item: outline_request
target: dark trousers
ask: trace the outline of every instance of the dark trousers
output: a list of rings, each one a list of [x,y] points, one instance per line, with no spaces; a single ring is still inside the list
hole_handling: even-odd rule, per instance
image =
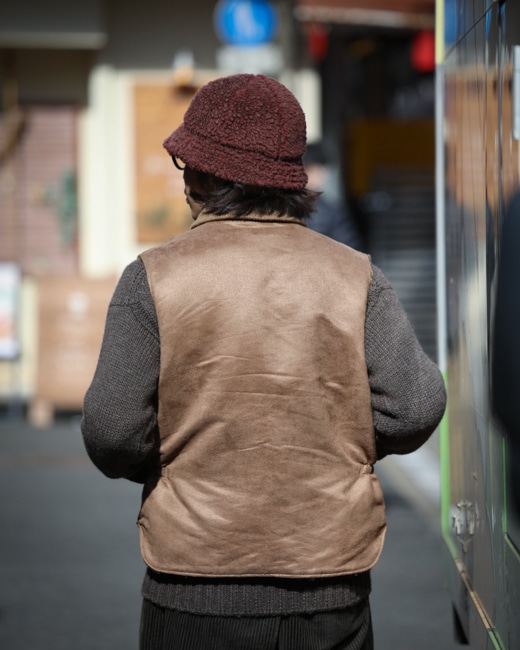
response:
[[[162,608],[146,600],[143,601],[140,632],[140,650],[373,650],[373,636],[369,601],[367,599],[357,605],[346,609],[312,614],[296,614],[284,616],[238,617],[203,616]]]

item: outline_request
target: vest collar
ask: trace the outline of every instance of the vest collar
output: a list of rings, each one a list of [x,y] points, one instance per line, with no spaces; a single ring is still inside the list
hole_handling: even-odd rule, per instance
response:
[[[238,221],[245,222],[249,221],[258,222],[283,223],[293,223],[306,227],[304,221],[298,218],[287,215],[278,216],[278,215],[255,212],[245,216],[237,217],[229,214],[223,215],[216,215],[202,211],[191,225],[191,229],[206,223],[214,221]]]

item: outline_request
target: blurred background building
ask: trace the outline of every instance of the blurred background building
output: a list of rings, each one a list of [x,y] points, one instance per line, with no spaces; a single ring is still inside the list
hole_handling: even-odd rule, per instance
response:
[[[0,7],[0,407],[25,409],[32,423],[47,424],[57,409],[78,410],[95,367],[108,302],[120,272],[140,251],[187,229],[190,221],[183,194],[182,174],[176,171],[162,148],[162,140],[176,127],[196,90],[213,77],[237,71],[274,75],[297,95],[307,116],[309,141],[322,144],[331,167],[328,194],[344,202],[362,237],[364,248],[392,281],[426,350],[436,356],[434,167],[434,0],[194,0],[189,3],[160,0],[19,0]]]

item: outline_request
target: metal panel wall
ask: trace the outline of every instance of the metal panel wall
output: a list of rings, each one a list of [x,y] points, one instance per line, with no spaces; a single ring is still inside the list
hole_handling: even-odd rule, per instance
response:
[[[513,513],[507,513],[504,474],[503,435],[493,415],[490,399],[490,340],[493,324],[496,259],[499,249],[500,228],[504,207],[519,184],[518,147],[511,134],[511,109],[512,47],[520,38],[519,7],[513,0],[503,3],[458,0],[457,7],[457,35],[443,63],[444,89],[443,124],[446,192],[444,210],[446,220],[447,366],[448,399],[446,452],[444,456],[444,491],[448,507],[443,509],[443,527],[449,555],[449,580],[453,601],[472,648],[520,648],[520,625],[517,617],[520,576],[517,523]]]

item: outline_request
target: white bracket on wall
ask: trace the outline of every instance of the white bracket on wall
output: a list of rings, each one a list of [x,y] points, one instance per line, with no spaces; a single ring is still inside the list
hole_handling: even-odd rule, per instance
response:
[[[456,509],[452,513],[452,524],[456,537],[461,543],[464,552],[467,552],[469,544],[475,533],[476,527],[479,519],[478,514],[477,507],[473,504],[463,499],[456,504]]]

